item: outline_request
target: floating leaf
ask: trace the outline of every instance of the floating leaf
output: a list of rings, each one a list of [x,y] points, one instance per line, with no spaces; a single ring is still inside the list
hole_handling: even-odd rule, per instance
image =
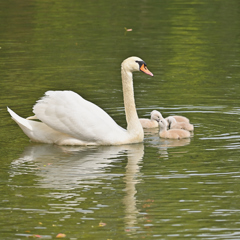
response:
[[[66,234],[60,233],[58,234],[57,234],[56,238],[62,238],[66,237]]]
[[[132,29],[127,29],[125,26],[124,30],[125,28],[125,31],[132,31]]]
[[[99,224],[99,228],[100,227],[106,226],[106,223],[100,222]]]

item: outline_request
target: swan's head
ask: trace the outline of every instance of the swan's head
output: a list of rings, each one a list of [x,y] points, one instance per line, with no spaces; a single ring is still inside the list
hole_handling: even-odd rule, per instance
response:
[[[151,118],[152,120],[156,120],[158,122],[162,119],[163,119],[162,115],[159,111],[155,110],[154,109],[151,113]]]
[[[122,69],[124,69],[126,71],[132,72],[139,71],[143,72],[151,76],[153,76],[153,75],[148,69],[146,64],[143,60],[138,57],[130,57],[126,59],[122,62]]]

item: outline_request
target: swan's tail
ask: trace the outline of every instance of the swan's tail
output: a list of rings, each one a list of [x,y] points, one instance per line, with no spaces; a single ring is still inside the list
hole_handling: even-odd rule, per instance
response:
[[[22,130],[31,140],[35,142],[50,143],[55,143],[61,145],[84,145],[84,143],[83,142],[68,135],[63,133],[61,133],[51,128],[44,123],[42,122],[34,121],[26,119],[23,118],[18,115],[9,108],[7,106],[7,109],[10,114],[12,118],[19,126]],[[30,117],[30,119],[37,119],[34,117]]]
[[[10,114],[12,118],[23,130],[25,133],[24,129],[29,130],[27,131],[32,131],[32,127],[28,120],[21,117],[14,112],[9,108],[7,106],[7,109]]]
[[[9,108],[7,106],[7,109],[10,114],[12,118],[19,126],[22,130],[32,141],[39,142],[45,142],[52,143],[52,141],[48,139],[48,133],[51,133],[51,131],[47,131],[49,127],[44,124],[43,123],[30,120],[23,118],[18,115],[13,111]]]
[[[34,116],[30,116],[25,119],[29,120],[34,120],[38,119],[35,114]]]

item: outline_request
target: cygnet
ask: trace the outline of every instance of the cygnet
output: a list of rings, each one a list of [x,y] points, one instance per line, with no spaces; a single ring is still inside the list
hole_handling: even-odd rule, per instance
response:
[[[191,124],[188,122],[180,122],[175,119],[175,117],[171,116],[166,118],[165,119],[167,120],[169,129],[183,129],[189,131],[193,131],[194,129],[194,128],[193,124]]]
[[[151,113],[151,115],[150,119],[142,118],[139,119],[140,122],[143,128],[155,128],[159,126],[160,125],[158,123],[160,119],[163,119],[162,115],[159,111],[155,110],[154,109]]]
[[[190,132],[186,130],[180,129],[173,129],[167,130],[167,121],[165,119],[161,119],[159,122],[160,129],[159,134],[160,138],[176,139],[189,138],[190,136]]]

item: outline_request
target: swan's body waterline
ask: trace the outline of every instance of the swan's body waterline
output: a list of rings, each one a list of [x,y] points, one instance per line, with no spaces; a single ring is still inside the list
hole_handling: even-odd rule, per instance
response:
[[[147,68],[145,62],[141,59],[137,57],[130,57],[123,61],[121,69],[124,102],[127,124],[127,130],[119,126],[106,112],[96,105],[84,99],[77,94],[71,91],[49,91],[45,93],[45,96],[36,103],[33,109],[35,116],[25,119],[19,116],[10,109],[8,107],[8,110],[13,119],[21,128],[28,137],[34,142],[53,143],[60,145],[117,145],[142,142],[144,137],[143,129],[139,121],[135,104],[133,86],[132,72],[137,71],[141,71],[151,76],[154,76]],[[41,122],[34,121],[30,119],[39,119]]]

